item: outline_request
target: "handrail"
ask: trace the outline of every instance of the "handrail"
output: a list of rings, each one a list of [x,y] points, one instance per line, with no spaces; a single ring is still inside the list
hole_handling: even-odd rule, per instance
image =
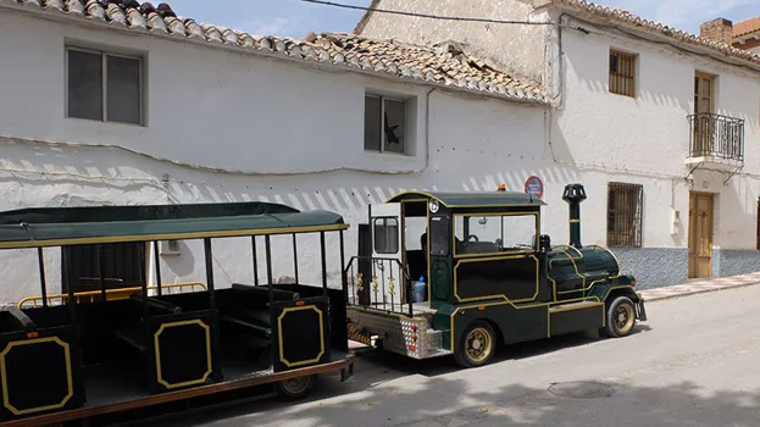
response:
[[[711,156],[724,159],[744,161],[744,120],[737,118],[710,113],[700,113],[686,116],[690,122],[690,156],[694,157]]]
[[[349,291],[349,304],[356,304],[360,298],[359,293],[365,292],[369,301],[369,305],[357,304],[364,307],[386,312],[405,314],[412,317],[414,313],[412,298],[412,281],[408,272],[404,268],[403,264],[396,258],[365,256],[352,256],[343,271],[343,277]],[[353,271],[359,269],[357,264],[362,261],[370,262],[373,271],[366,284],[360,272],[355,276]],[[388,262],[391,267],[386,278],[384,262]],[[403,281],[397,290],[395,286],[397,280]],[[397,269],[397,278],[393,274],[393,264]],[[403,301],[402,295],[406,296],[407,302]],[[390,300],[385,300],[386,296],[390,296]],[[403,292],[400,296],[399,291]]]
[[[134,287],[115,289],[110,289],[105,291],[107,301],[127,299],[135,292],[139,292],[143,289],[138,286]],[[182,291],[186,288],[191,288],[194,292],[196,287],[200,287],[203,291],[207,290],[206,285],[200,282],[186,282],[188,283],[161,284],[162,291],[176,289]],[[94,302],[95,298],[103,295],[102,289],[101,290],[88,291],[76,292],[74,295],[77,305],[84,302]],[[43,296],[30,296],[22,299],[16,304],[19,309],[26,308],[34,308],[42,306]],[[67,301],[69,294],[54,294],[47,296],[48,305],[64,305]],[[147,291],[159,289],[155,284],[147,287]],[[58,304],[53,303],[58,301]]]

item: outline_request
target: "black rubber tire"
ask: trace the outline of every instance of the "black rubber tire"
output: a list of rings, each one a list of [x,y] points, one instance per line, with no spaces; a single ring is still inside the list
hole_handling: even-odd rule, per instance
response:
[[[316,375],[309,375],[279,382],[275,385],[279,399],[287,401],[292,401],[299,400],[307,396],[312,389],[316,381]]]
[[[630,335],[634,328],[636,323],[635,306],[633,302],[630,298],[624,296],[620,296],[613,299],[611,303],[607,306],[606,323],[603,333],[607,336],[613,338],[620,338]],[[629,318],[626,319],[626,323],[622,328],[617,325],[616,318],[616,313],[620,310],[624,310]]]
[[[484,321],[477,321],[470,324],[462,334],[454,353],[454,358],[459,365],[466,368],[471,368],[484,366],[490,363],[497,349],[498,341],[494,330],[491,325]],[[476,359],[474,359],[468,355],[467,348],[468,336],[476,331],[478,333],[485,334],[489,342],[485,343],[488,347],[484,356]]]

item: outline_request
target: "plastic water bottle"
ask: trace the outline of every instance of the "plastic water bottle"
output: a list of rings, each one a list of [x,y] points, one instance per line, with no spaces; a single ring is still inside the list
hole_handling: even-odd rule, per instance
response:
[[[415,285],[414,293],[415,295],[415,302],[423,302],[425,298],[425,290],[426,292],[425,279],[422,275]]]

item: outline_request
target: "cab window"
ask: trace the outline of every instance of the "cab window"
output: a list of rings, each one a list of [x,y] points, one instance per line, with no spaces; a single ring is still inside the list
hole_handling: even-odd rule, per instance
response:
[[[534,250],[536,244],[535,239],[537,227],[537,215],[506,215],[502,216],[455,216],[455,231],[457,250],[458,254],[496,253],[507,251]]]
[[[399,228],[398,219],[393,217],[384,217],[374,219],[374,244],[375,252],[379,254],[396,254],[399,250]]]
[[[448,217],[442,216],[432,217],[430,221],[430,254],[436,256],[448,256],[450,251],[450,242],[451,238],[450,221]]]

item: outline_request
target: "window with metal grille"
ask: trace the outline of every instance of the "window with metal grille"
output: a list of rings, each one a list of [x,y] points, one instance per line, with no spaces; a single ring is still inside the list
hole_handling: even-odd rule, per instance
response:
[[[611,93],[632,97],[636,97],[636,56],[612,50],[611,49],[609,59],[609,89]]]
[[[608,188],[607,242],[608,247],[642,247],[643,199],[643,186],[638,184],[616,183],[609,183]]]

